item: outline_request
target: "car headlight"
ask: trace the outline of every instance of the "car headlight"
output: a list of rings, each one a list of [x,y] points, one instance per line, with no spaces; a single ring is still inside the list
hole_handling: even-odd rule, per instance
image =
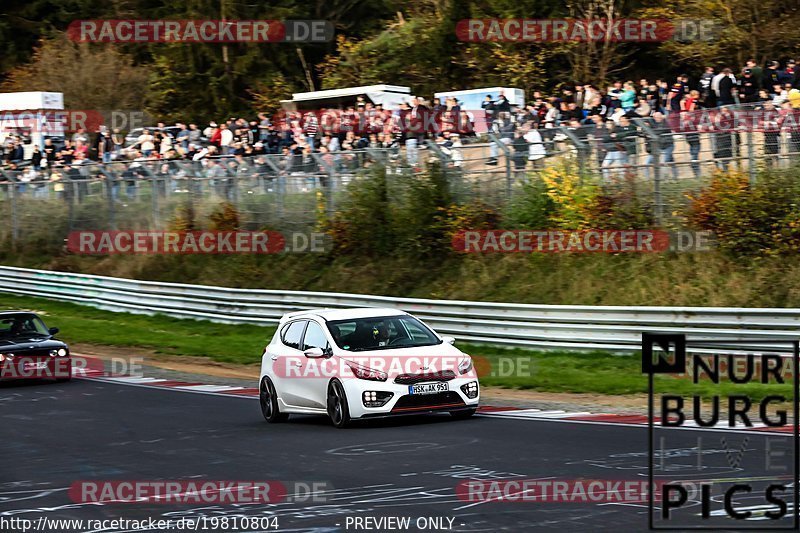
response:
[[[0,362],[1,362],[5,361],[6,357],[5,354],[0,354]]]
[[[62,348],[57,351],[58,356],[59,356],[63,357],[67,355],[68,351],[64,348]]]
[[[458,369],[460,374],[466,374],[472,371],[473,367],[473,363],[472,358],[468,356],[458,364]]]
[[[376,381],[387,381],[387,373],[369,368],[360,366],[354,363],[347,362],[348,367],[352,370],[355,376],[360,379]]]

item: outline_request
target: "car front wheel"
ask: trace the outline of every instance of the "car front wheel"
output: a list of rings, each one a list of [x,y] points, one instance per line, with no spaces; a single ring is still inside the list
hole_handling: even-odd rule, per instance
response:
[[[328,414],[334,426],[339,429],[347,427],[350,423],[349,409],[345,392],[341,383],[337,380],[333,380],[329,385],[328,389],[327,404],[327,408]]]
[[[276,391],[271,381],[265,377],[261,383],[259,396],[262,413],[267,422],[272,423],[284,422],[288,419],[289,415],[285,413],[281,413],[279,409]]]

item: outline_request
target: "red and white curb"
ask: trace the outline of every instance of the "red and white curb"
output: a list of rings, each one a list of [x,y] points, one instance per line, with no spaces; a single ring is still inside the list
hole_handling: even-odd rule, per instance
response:
[[[73,369],[73,377],[82,378],[128,385],[170,389],[185,392],[251,397],[258,398],[259,392],[257,388],[253,388],[237,386],[205,384],[198,382],[187,382],[162,378],[123,376],[109,376],[104,372],[97,370]]]
[[[482,405],[477,409],[480,416],[518,420],[551,421],[606,425],[617,425],[637,427],[647,426],[649,418],[645,415],[629,414],[610,414],[583,412],[569,412],[561,410],[545,410],[530,408]],[[103,371],[73,368],[73,377],[82,378],[134,386],[169,389],[175,391],[256,399],[259,395],[259,388],[223,385],[217,385],[150,377],[108,376]],[[761,423],[754,423],[752,427],[732,429],[722,425],[712,428],[701,428],[692,421],[687,420],[682,426],[668,429],[701,429],[705,431],[719,430],[749,433],[773,433],[791,435],[793,431],[793,426],[771,427]]]

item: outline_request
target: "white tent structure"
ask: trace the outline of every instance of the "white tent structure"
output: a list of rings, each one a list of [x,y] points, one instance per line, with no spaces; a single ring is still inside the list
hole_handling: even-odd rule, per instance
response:
[[[301,110],[314,110],[322,108],[336,108],[354,105],[358,96],[364,95],[366,99],[374,104],[382,104],[385,109],[397,109],[401,103],[410,101],[412,96],[409,87],[382,84],[366,86],[298,93],[293,93],[291,100],[281,100],[282,108],[292,111]]]
[[[11,93],[0,93],[0,143],[4,143],[7,137],[19,135],[30,141],[25,147],[27,158],[35,145],[42,146],[47,136],[64,136],[64,127],[55,111],[64,111],[63,93],[53,92],[13,92]]]
[[[525,103],[525,97],[524,90],[518,88],[506,87],[489,87],[466,90],[460,90],[437,92],[433,96],[440,98],[443,104],[446,97],[454,97],[461,103],[463,109],[476,110],[481,108],[481,104],[488,94],[496,101],[501,91],[512,106],[524,107]]]

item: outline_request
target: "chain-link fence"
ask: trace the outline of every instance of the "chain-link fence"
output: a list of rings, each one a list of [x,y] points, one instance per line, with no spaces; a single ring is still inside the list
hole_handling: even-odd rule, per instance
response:
[[[479,201],[499,208],[518,194],[523,183],[567,162],[576,166],[580,175],[611,187],[631,182],[659,225],[668,225],[671,213],[681,211],[690,194],[706,184],[715,170],[738,169],[756,180],[759,168],[786,167],[800,156],[800,126],[766,120],[722,127],[712,121],[709,128],[689,128],[672,118],[622,118],[613,123],[556,125],[551,128],[506,128],[478,139],[415,143],[395,148],[372,148],[352,151],[180,160],[139,160],[126,162],[71,164],[36,170],[32,166],[0,171],[0,206],[6,216],[0,237],[13,242],[33,236],[50,235],[55,245],[70,231],[108,229],[140,230],[189,229],[211,226],[223,203],[230,203],[238,215],[238,226],[250,230],[304,231],[313,227],[321,218],[336,211],[347,198],[348,187],[365,174],[377,170],[384,173],[390,184],[401,185],[412,180],[435,162],[444,172],[456,202]],[[752,112],[752,106],[739,109]]]

